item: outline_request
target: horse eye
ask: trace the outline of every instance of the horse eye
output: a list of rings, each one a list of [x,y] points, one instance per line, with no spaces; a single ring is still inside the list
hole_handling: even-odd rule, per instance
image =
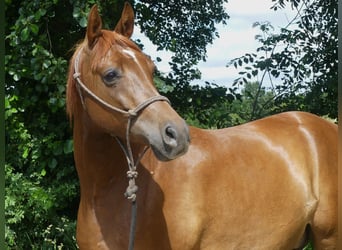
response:
[[[112,86],[115,85],[116,81],[118,80],[119,76],[118,72],[116,70],[110,69],[112,70],[108,70],[103,76],[102,79],[104,83],[108,86]]]

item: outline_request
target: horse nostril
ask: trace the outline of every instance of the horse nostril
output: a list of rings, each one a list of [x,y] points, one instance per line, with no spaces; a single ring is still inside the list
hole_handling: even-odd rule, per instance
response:
[[[176,139],[177,135],[177,133],[175,129],[174,129],[170,126],[168,126],[165,131],[167,136],[172,139]]]
[[[177,132],[173,127],[169,125],[169,126],[166,127],[165,130],[164,142],[168,145],[172,147],[176,147],[177,145]]]

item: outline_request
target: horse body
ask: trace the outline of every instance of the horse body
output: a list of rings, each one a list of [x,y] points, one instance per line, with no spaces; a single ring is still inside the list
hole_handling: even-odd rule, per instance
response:
[[[311,225],[317,249],[326,249],[336,243],[336,228],[337,205],[336,201],[337,169],[337,129],[321,120],[303,113],[287,113],[250,123],[242,126],[216,131],[191,130],[191,145],[187,154],[173,162],[162,164],[158,170],[163,172],[163,181],[157,180],[165,194],[164,209],[167,223],[175,230],[169,230],[169,237],[176,245],[171,249],[293,249],[299,244],[307,225]]]
[[[188,153],[170,162],[162,162],[156,159],[152,151],[147,152],[139,167],[138,217],[135,249],[293,249],[299,244],[307,226],[310,224],[317,249],[330,249],[336,240],[337,186],[337,128],[332,124],[309,114],[296,112],[282,114],[236,127],[219,130],[203,130],[195,128],[190,128],[191,142]],[[81,182],[82,198],[78,220],[78,239],[85,240],[84,244],[79,240],[80,249],[95,249],[94,246],[104,246],[98,249],[127,249],[130,217],[130,204],[123,196],[128,181],[124,178],[127,167],[124,156],[114,139],[108,136],[100,140],[90,137],[83,157],[90,156],[87,160],[87,171],[85,185]],[[137,145],[133,148],[139,153],[142,147]],[[80,136],[85,134],[79,130]]]
[[[308,231],[316,249],[336,249],[337,235],[337,126],[311,114],[299,112],[283,113],[235,127],[218,130],[204,130],[192,127],[188,128],[175,111],[164,101],[149,103],[133,117],[129,117],[144,100],[158,94],[152,83],[153,63],[119,33],[129,38],[132,32],[133,19],[131,7],[127,3],[115,32],[101,30],[101,21],[95,7],[89,15],[86,39],[78,48],[71,62],[67,92],[68,113],[73,119],[75,161],[80,181],[81,197],[77,222],[77,241],[80,249],[124,249],[128,246],[131,215],[131,203],[123,196],[129,181],[126,177],[127,165],[126,157],[114,136],[131,146],[134,158],[137,159],[146,144],[152,145],[138,164],[137,195],[138,213],[134,249],[172,249],[176,250],[201,249],[292,249],[300,247]],[[111,105],[119,107],[128,118],[105,105],[80,89],[75,80],[79,75],[94,94]],[[130,144],[124,134],[128,131],[131,136]],[[80,73],[75,65],[75,61],[79,61]],[[128,119],[132,119],[132,126],[128,126]]]

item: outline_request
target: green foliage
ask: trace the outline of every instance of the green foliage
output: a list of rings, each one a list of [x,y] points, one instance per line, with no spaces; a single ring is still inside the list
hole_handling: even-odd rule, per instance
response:
[[[7,13],[5,70],[6,74],[5,118],[6,136],[6,189],[5,215],[6,221],[6,243],[9,249],[42,248],[50,248],[59,246],[63,243],[69,243],[75,246],[75,241],[72,237],[75,233],[75,222],[78,199],[78,182],[73,163],[71,131],[65,113],[65,83],[67,68],[67,59],[61,56],[68,50],[64,47],[64,52],[57,49],[64,44],[55,42],[57,34],[55,33],[57,1],[20,1],[6,6]],[[72,47],[67,42],[63,46]]]
[[[205,60],[206,56],[206,46],[213,42],[214,38],[219,36],[216,30],[215,23],[221,23],[225,24],[229,17],[222,6],[228,0],[216,0],[184,1],[185,0],[176,1],[161,0],[156,1],[147,0],[149,1],[140,1],[136,3],[138,23],[143,33],[157,46],[158,50],[165,49],[174,53],[170,65],[173,71],[168,75],[168,79],[173,81],[177,86],[188,84],[191,80],[200,78],[200,71],[195,67],[200,60]]]
[[[75,221],[65,216],[57,216],[56,209],[56,202],[59,202],[60,197],[56,197],[57,193],[52,188],[42,184],[45,173],[34,173],[30,176],[26,176],[22,173],[16,173],[12,166],[6,164],[5,168],[6,186],[5,190],[6,194],[5,202],[6,212],[6,241],[8,249],[57,249],[64,245],[75,246],[75,238],[73,237],[75,229]],[[68,187],[59,190],[59,192],[63,191],[67,191],[70,196],[76,190],[68,190],[72,187]]]
[[[235,80],[235,84],[245,83],[257,75],[261,76],[261,85],[265,77],[270,77],[280,78],[281,84],[273,87],[278,96],[275,101],[275,105],[279,108],[274,111],[279,112],[294,109],[298,109],[307,111],[321,115],[328,115],[333,118],[337,118],[337,67],[338,63],[337,54],[337,1],[323,1],[289,0],[285,1],[281,0],[274,0],[274,9],[283,8],[286,3],[291,3],[293,7],[297,9],[298,15],[289,23],[288,27],[282,28],[278,34],[274,34],[272,25],[268,22],[262,23],[256,22],[255,26],[260,28],[262,34],[257,36],[257,40],[262,44],[255,53],[248,53],[241,57],[233,60],[229,64],[237,68],[246,65],[240,73],[241,77]]]
[[[228,94],[226,88],[212,84],[206,83],[206,85],[202,87],[185,85],[180,88],[175,89],[170,97],[171,102],[173,103],[179,113],[186,119],[189,124],[199,127],[208,128],[219,128],[229,126],[230,122],[228,118],[229,109],[229,105],[235,97],[231,94]]]
[[[5,98],[6,142],[6,155],[5,178],[6,182],[5,191],[6,195],[5,202],[6,233],[5,237],[8,248],[23,249],[29,246],[34,249],[43,246],[53,246],[47,240],[60,244],[67,242],[76,242],[71,238],[74,234],[75,212],[70,214],[70,208],[76,209],[78,190],[77,180],[72,164],[72,141],[68,139],[62,140],[57,133],[64,134],[69,130],[62,126],[55,126],[47,121],[50,117],[46,113],[34,118],[37,123],[27,124],[23,121],[26,115],[25,107],[18,96],[14,96]],[[47,235],[48,227],[56,233]],[[61,229],[67,230],[69,234],[62,234]]]
[[[306,246],[305,246],[303,250],[314,250],[314,249],[311,242]]]
[[[231,109],[231,116],[233,113],[236,118],[235,125],[247,122],[253,120],[265,117],[273,113],[275,94],[272,90],[268,90],[257,82],[248,82],[244,84],[244,88],[241,91],[241,96],[232,102]]]
[[[238,93],[236,88],[230,89],[206,82],[206,86],[184,86],[181,88],[178,87],[171,92],[163,93],[168,96],[176,110],[182,115],[189,124],[198,127],[215,129],[238,125],[256,119],[264,117],[273,113],[275,95],[274,92],[263,87],[257,82],[253,83],[247,82],[243,87],[240,94]]]

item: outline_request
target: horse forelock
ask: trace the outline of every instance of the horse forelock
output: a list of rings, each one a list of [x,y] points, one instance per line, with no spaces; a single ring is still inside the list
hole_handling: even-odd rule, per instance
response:
[[[129,39],[115,32],[106,30],[102,30],[102,36],[97,40],[96,44],[92,50],[94,55],[92,59],[92,71],[96,71],[97,64],[98,65],[99,65],[101,61],[112,47],[114,46],[118,46],[120,48],[127,49],[127,48],[131,49],[135,51],[141,51],[139,47],[133,42]]]
[[[98,65],[108,52],[114,45],[127,49],[128,48],[140,52],[140,48],[131,40],[115,32],[111,31],[103,30],[102,35],[98,39],[95,46],[91,49],[92,59],[91,68],[92,72],[95,72]],[[83,47],[87,46],[86,40],[77,45],[74,53],[70,61],[69,65],[69,69],[67,81],[66,106],[66,110],[70,120],[71,122],[75,113],[76,103],[79,98],[77,92],[76,85],[76,81],[74,78],[74,68],[76,56]]]

